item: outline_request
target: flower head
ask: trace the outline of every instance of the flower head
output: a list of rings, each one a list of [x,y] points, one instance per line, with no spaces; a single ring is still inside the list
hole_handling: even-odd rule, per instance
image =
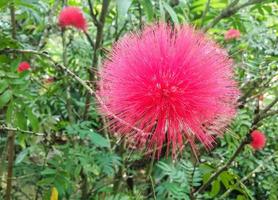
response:
[[[225,51],[217,46],[217,44],[210,40],[203,34],[188,26],[183,25],[172,28],[164,24],[160,24],[147,27],[140,33],[135,33],[128,35],[117,42],[112,51],[110,58],[105,62],[101,73],[100,90],[99,94],[103,102],[101,104],[102,110],[110,119],[110,126],[112,130],[125,136],[140,147],[156,148],[159,157],[163,145],[167,146],[167,152],[171,147],[174,156],[177,150],[181,150],[184,146],[190,144],[194,149],[196,138],[208,148],[213,146],[215,136],[221,135],[236,113],[236,102],[239,92],[233,79],[232,62]]]
[[[29,63],[24,61],[25,62],[21,62],[18,66],[17,70],[20,74],[22,72],[30,69],[30,64]]]
[[[74,7],[68,6],[70,7],[65,7],[60,13],[58,21],[59,21],[59,25],[63,28],[69,26],[71,26],[81,30],[86,31],[87,29],[87,23],[85,18],[82,12],[79,8],[75,7]]]
[[[225,34],[225,40],[237,39],[240,38],[240,31],[236,29],[232,29],[228,30]]]
[[[264,134],[264,133],[261,132],[257,130],[256,130],[252,132],[251,135],[251,143],[250,143],[253,148],[254,149],[256,150],[260,150],[264,148],[266,142],[266,138]]]

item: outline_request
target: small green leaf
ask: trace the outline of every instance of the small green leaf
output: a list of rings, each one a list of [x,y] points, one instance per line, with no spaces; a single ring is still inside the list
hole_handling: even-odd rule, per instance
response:
[[[212,187],[210,194],[211,197],[214,197],[219,193],[220,189],[220,182],[217,180],[215,180],[214,182],[213,180]]]
[[[0,109],[4,107],[10,100],[12,97],[12,92],[10,90],[6,90],[0,97]]]
[[[16,115],[15,126],[23,130],[26,130],[27,128],[27,119],[25,115],[24,116],[24,112],[20,112],[21,111],[17,110],[18,112],[16,112]]]
[[[16,165],[22,162],[27,155],[28,155],[29,149],[27,148],[25,149],[19,153],[17,157],[16,156],[15,165]]]
[[[178,24],[179,22],[178,18],[175,12],[171,6],[165,2],[163,2],[163,5],[165,9],[169,14],[172,20],[175,24]]]
[[[140,3],[142,3],[144,12],[146,13],[147,17],[147,21],[150,22],[153,20],[154,15],[153,6],[150,0],[144,0]]]
[[[110,147],[110,145],[106,138],[105,138],[99,134],[94,132],[91,132],[90,137],[92,142],[96,145],[100,147]]]
[[[27,108],[28,118],[30,122],[33,130],[34,131],[39,131],[39,121],[36,115],[32,112],[31,108],[29,108],[28,110]]]
[[[118,16],[120,19],[125,17],[131,4],[131,0],[116,0],[117,8],[118,12]]]
[[[8,84],[6,80],[0,80],[0,94],[4,92],[4,90],[6,90],[8,86]]]

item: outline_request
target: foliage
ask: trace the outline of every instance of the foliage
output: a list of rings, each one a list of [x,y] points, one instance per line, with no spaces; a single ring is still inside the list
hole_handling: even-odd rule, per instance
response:
[[[267,0],[261,1],[247,0],[234,1],[226,0],[118,0],[114,1],[102,0],[87,1],[71,0],[66,1],[50,0],[0,0],[0,119],[1,123],[0,142],[0,200],[6,196],[8,160],[9,155],[8,146],[11,132],[15,134],[14,158],[11,199],[55,199],[58,193],[60,199],[196,199],[278,199],[278,183],[277,104],[273,105],[268,115],[257,124],[257,128],[264,132],[267,138],[267,146],[261,151],[254,151],[248,144],[236,158],[202,193],[194,194],[222,166],[229,160],[243,139],[252,127],[252,121],[257,114],[268,106],[278,95],[277,79],[278,53],[278,26],[277,22],[278,8],[277,2]],[[96,89],[95,78],[91,76],[91,68],[94,72],[99,69],[113,43],[128,32],[141,29],[144,25],[160,20],[175,24],[187,23],[199,28],[208,27],[207,34],[228,50],[230,56],[234,59],[236,79],[242,92],[237,116],[223,137],[218,139],[214,149],[207,151],[200,146],[198,154],[199,163],[187,143],[176,161],[163,156],[160,160],[153,159],[108,130],[106,120],[100,116],[98,102],[78,81],[59,67],[61,63],[77,75],[86,83]],[[84,32],[70,28],[63,31],[57,26],[57,16],[64,5],[77,6],[83,10],[88,23],[88,35],[95,44],[98,33],[103,37],[99,47],[93,47]],[[209,25],[233,1],[240,9],[224,17],[214,25]],[[224,41],[224,33],[231,28],[238,29],[242,36],[236,40]],[[102,33],[101,26],[94,22],[100,20],[104,2],[109,2]],[[18,73],[17,68],[21,61],[28,61],[31,65],[31,70]],[[45,56],[23,52],[8,52],[9,49],[24,50],[32,50],[51,57],[52,61]],[[11,7],[15,7],[15,24],[11,19]],[[252,2],[247,6],[239,7],[247,2]],[[88,2],[93,6],[91,11]]]

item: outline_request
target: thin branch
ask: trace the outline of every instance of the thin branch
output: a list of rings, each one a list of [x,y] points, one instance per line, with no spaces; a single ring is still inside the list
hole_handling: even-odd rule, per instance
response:
[[[222,11],[219,15],[214,18],[212,22],[211,22],[206,26],[202,29],[205,33],[206,32],[211,28],[215,26],[218,22],[225,18],[227,18],[231,16],[237,12],[241,9],[248,6],[253,5],[257,3],[260,3],[266,0],[250,0],[245,3],[241,4],[242,5],[237,5],[239,1],[240,0],[235,0],[230,4],[223,10]]]
[[[99,23],[97,19],[97,15],[95,14],[93,9],[93,5],[91,1],[92,0],[88,0],[89,10],[90,8],[90,14],[93,22],[96,27],[100,26],[99,25]]]
[[[43,136],[47,134],[44,133],[34,132],[33,131],[23,130],[19,128],[11,127],[4,125],[0,125],[0,130],[12,131],[16,132],[20,132],[30,134],[39,136]]]
[[[241,183],[242,184],[253,175],[260,169],[266,164],[264,163],[266,163],[271,160],[275,157],[277,156],[277,154],[275,155],[275,154],[268,157],[269,158],[264,159],[264,161],[253,170],[247,175],[244,177],[233,186],[235,186]],[[233,191],[234,187],[231,187],[231,188],[227,190],[224,194],[220,196],[219,200],[222,199],[224,199],[229,193]]]
[[[6,187],[5,200],[9,200],[12,199],[12,180],[13,172],[14,154],[15,135],[16,134],[12,131],[8,131],[7,144],[7,157],[8,161],[7,172],[7,182]],[[12,31],[12,37],[15,41],[16,37],[16,27],[15,10],[15,6],[13,1],[10,6],[11,25]]]
[[[261,117],[265,115],[278,101],[278,97],[276,97],[268,106],[257,114],[256,114],[254,118],[251,126],[248,133],[241,142],[237,149],[236,150],[233,154],[231,158],[227,161],[225,165],[221,167],[213,174],[211,176],[208,180],[208,181],[203,184],[194,194],[195,196],[200,193],[204,191],[222,172],[226,170],[230,167],[232,163],[241,152],[244,149],[245,145],[250,143],[250,134],[256,127],[256,126],[262,119]]]
[[[227,170],[235,159],[244,148],[247,143],[248,145],[248,141],[247,138],[244,138],[241,142],[239,146],[234,153],[231,158],[227,161],[225,165],[220,168],[213,174],[211,176],[208,180],[208,181],[203,184],[194,194],[195,196],[200,193],[201,193],[216,179],[223,171]]]
[[[102,7],[99,19],[97,25],[97,31],[96,38],[94,46],[94,50],[92,60],[92,66],[89,72],[90,76],[90,78],[89,76],[90,81],[95,81],[96,77],[95,76],[95,70],[97,67],[99,51],[100,50],[103,37],[103,32],[105,21],[106,16],[108,12],[108,8],[109,6],[110,0],[103,0]],[[90,108],[90,104],[89,104],[91,96],[87,93],[85,102],[84,119],[88,118],[87,117],[88,112]],[[91,5],[90,8],[90,12],[92,12],[93,11],[91,2],[88,0],[89,5]],[[92,86],[95,87],[95,85]]]
[[[201,25],[200,26],[202,27],[204,23],[204,20],[206,15],[209,10],[209,8],[211,0],[207,0],[204,11],[203,12],[201,19]]]
[[[39,42],[38,47],[37,49],[40,50],[45,46],[47,37],[51,29],[52,25],[53,21],[52,23],[53,15],[54,15],[57,8],[58,8],[59,0],[55,0],[55,1],[51,9],[50,10],[46,20],[46,25],[43,32]]]
[[[84,32],[84,33],[89,43],[93,49],[95,49],[95,45],[92,39],[89,34],[85,31]]]
[[[8,48],[4,49],[0,49],[0,54],[14,53],[31,54],[40,56],[49,60],[53,65],[55,67],[63,71],[69,75],[78,82],[87,90],[90,95],[95,96],[96,100],[103,106],[103,108],[107,113],[110,116],[117,120],[124,125],[142,134],[149,134],[134,126],[122,119],[117,116],[112,112],[108,109],[106,105],[98,94],[88,85],[87,85],[86,81],[84,81],[78,76],[74,73],[67,67],[63,65],[58,63],[46,52],[41,52],[34,50],[11,49]]]

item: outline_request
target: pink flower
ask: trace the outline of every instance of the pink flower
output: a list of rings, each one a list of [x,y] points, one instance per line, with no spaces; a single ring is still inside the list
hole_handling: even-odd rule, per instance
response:
[[[173,156],[186,145],[191,145],[195,150],[195,142],[196,138],[209,149],[213,146],[215,136],[222,134],[236,113],[236,102],[239,94],[236,83],[233,79],[232,63],[226,52],[200,32],[196,31],[192,28],[184,25],[175,27],[174,30],[164,24],[160,24],[147,27],[140,33],[134,33],[126,36],[117,42],[112,51],[110,58],[105,62],[101,73],[100,92],[102,112],[110,119],[110,126],[112,130],[125,136],[139,147],[146,146],[150,149],[156,149],[159,158],[163,144],[167,145],[167,154],[171,146]]]
[[[240,38],[240,31],[236,29],[232,29],[228,30],[225,34],[225,40],[228,40]]]
[[[24,61],[25,62],[21,62],[18,66],[17,70],[20,74],[22,72],[30,69],[30,64],[29,63]]]
[[[63,27],[71,26],[81,30],[86,31],[87,29],[87,23],[85,18],[82,12],[79,8],[75,7],[74,7],[68,6],[70,7],[66,7],[60,12],[59,19],[58,19],[60,27],[65,28]]]
[[[257,130],[256,130],[252,132],[251,135],[251,143],[250,143],[253,148],[253,149],[258,150],[260,150],[264,148],[266,142],[266,138],[264,134],[264,133],[261,132]]]

